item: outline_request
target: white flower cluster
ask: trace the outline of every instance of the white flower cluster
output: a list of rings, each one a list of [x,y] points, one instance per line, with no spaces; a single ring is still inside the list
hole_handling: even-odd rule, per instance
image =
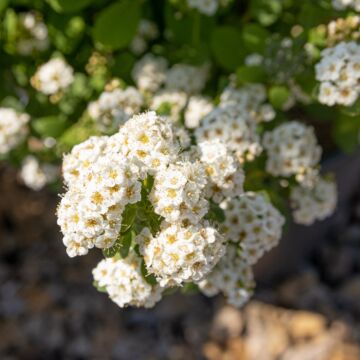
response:
[[[245,257],[239,255],[235,246],[229,244],[226,249],[226,253],[219,262],[211,273],[204,279],[198,283],[200,289],[206,296],[213,296],[221,292],[223,293],[229,303],[237,307],[243,306],[250,298],[252,296],[255,285],[253,273],[251,266],[247,261]]]
[[[31,83],[34,88],[43,93],[47,95],[53,95],[64,91],[67,87],[71,85],[74,79],[73,71],[72,67],[67,64],[63,59],[59,58],[55,58],[50,60],[46,63],[40,66],[37,70],[35,74],[31,79]]]
[[[49,45],[48,31],[46,26],[39,15],[30,11],[25,13],[20,13],[18,17],[19,25],[19,38],[16,44],[18,53],[22,55],[30,55],[36,51],[43,51],[47,49]]]
[[[195,66],[187,64],[174,64],[168,71],[166,75],[165,85],[167,89],[174,90],[182,91],[188,94],[196,94],[202,91],[205,86],[208,76],[209,68],[206,64],[200,67]]]
[[[167,60],[164,58],[155,56],[152,54],[148,53],[141,58],[135,65],[132,71],[132,76],[137,86],[140,91],[153,93],[157,91],[164,82],[166,78],[167,64]]]
[[[0,107],[0,154],[6,154],[24,140],[28,132],[27,124],[30,119],[29,115],[22,113],[18,113],[14,110],[10,108]]]
[[[322,103],[331,106],[338,104],[346,106],[351,106],[358,98],[360,90],[360,46],[355,42],[342,42],[333,47],[324,49],[321,54],[322,58],[315,68],[316,72],[316,79],[321,82],[318,99]]]
[[[187,95],[183,92],[175,90],[168,90],[164,89],[166,90],[162,90],[155,94],[151,101],[150,109],[156,111],[160,115],[167,116],[174,122],[178,122],[180,119],[181,113],[186,105],[187,99]]]
[[[211,181],[209,181],[206,187],[206,197],[213,200],[214,202],[219,203],[229,197],[235,197],[243,193],[244,174],[237,160],[224,144],[218,139],[213,139],[215,140],[206,141],[199,143],[200,160],[204,163],[206,171]]]
[[[218,11],[219,7],[224,7],[228,5],[232,0],[187,0],[188,6],[191,8],[195,9],[201,13],[208,16],[212,16]]]
[[[249,264],[255,264],[263,255],[274,247],[278,245],[282,234],[282,228],[285,222],[284,218],[276,208],[260,193],[246,192],[242,196],[224,201],[221,205],[225,214],[225,222],[221,225],[223,233],[227,240],[239,244],[242,252],[243,258],[245,258]]]
[[[333,7],[337,10],[344,10],[347,8],[352,8],[356,11],[359,11],[360,13],[360,0],[332,0]]]
[[[148,42],[154,40],[158,35],[158,29],[155,23],[151,21],[146,19],[142,19],[139,24],[137,33],[134,37],[130,45],[130,49],[135,55],[139,55],[143,53],[147,50],[148,46]]]
[[[207,179],[204,167],[198,162],[191,163],[187,161],[171,164],[165,169],[156,173],[153,189],[150,198],[153,204],[155,212],[163,217],[168,223],[192,224],[196,224],[205,216],[208,211],[208,202],[204,196],[204,189],[207,182]]]
[[[262,84],[249,84],[238,89],[232,86],[231,85],[225,88],[221,95],[220,100],[220,106],[225,107],[229,106],[229,105],[238,107],[240,113],[246,114],[252,118],[258,123],[263,122],[267,122],[273,120],[275,116],[275,112],[272,106],[265,102],[267,97],[266,92],[266,87]]]
[[[97,100],[90,103],[88,107],[88,113],[97,123],[100,129],[104,131],[106,130],[119,128],[119,126],[123,124],[133,115],[139,112],[143,104],[144,100],[142,94],[135,88],[130,86],[125,89],[116,88],[111,91],[104,91]]]
[[[50,164],[40,164],[36,157],[29,155],[23,160],[21,169],[20,176],[25,185],[33,190],[37,191],[42,189],[45,185],[51,183],[55,181],[59,175],[59,169],[57,166]]]
[[[210,99],[204,96],[195,95],[190,97],[185,111],[184,118],[184,122],[186,127],[190,129],[194,129],[199,127],[201,120],[212,111],[214,107]]]
[[[195,136],[198,143],[213,139],[218,139],[228,147],[228,149],[236,155],[240,162],[244,162],[246,160],[253,160],[262,150],[259,137],[256,130],[256,122],[244,113],[240,111],[238,106],[234,105],[226,105],[228,106],[217,107],[206,116],[202,120],[199,127],[195,131]]]
[[[153,273],[159,282],[160,286],[178,286],[185,282],[199,281],[210,272],[224,254],[225,250],[224,240],[214,228],[209,226],[205,223],[201,223],[184,227],[178,224],[164,224],[158,236],[152,237],[150,232],[147,228],[136,238],[140,246],[140,251],[143,256],[147,268],[149,272]]]
[[[281,176],[288,177],[295,175],[297,182],[311,187],[317,176],[318,172],[317,167],[320,160],[322,151],[320,146],[318,145],[314,130],[311,126],[307,126],[297,121],[292,121],[282,124],[271,131],[265,133],[263,139],[263,145],[267,152],[266,170],[271,174],[275,176]]]
[[[322,220],[331,215],[335,209],[337,201],[337,190],[334,181],[322,178],[319,178],[314,187],[310,189],[299,186],[292,188],[290,198],[293,209],[293,216],[296,223],[307,225],[310,225],[317,220]]]
[[[104,288],[109,295],[110,299],[116,303],[120,307],[132,306],[150,308],[154,306],[161,298],[163,288],[157,285],[153,286],[146,282],[141,273],[141,259],[134,254],[130,254],[124,259],[108,258],[101,261],[99,263],[93,270],[93,276],[95,281],[100,288]]]

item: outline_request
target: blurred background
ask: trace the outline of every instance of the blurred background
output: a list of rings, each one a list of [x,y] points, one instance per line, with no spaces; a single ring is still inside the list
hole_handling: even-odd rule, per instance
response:
[[[280,246],[263,259],[256,270],[258,286],[253,300],[241,311],[227,305],[221,297],[207,298],[201,295],[182,296],[178,294],[164,298],[154,309],[120,309],[104,294],[98,293],[92,285],[91,270],[101,256],[100,252],[91,252],[85,257],[69,258],[64,251],[55,216],[58,199],[56,195],[47,191],[33,192],[16,181],[16,170],[1,165],[0,175],[0,359],[7,359],[223,359],[276,360],[358,360],[360,356],[360,196],[359,179],[354,160],[359,159],[358,153],[347,162],[352,172],[341,169],[339,186],[347,189],[335,215],[329,220],[311,228],[290,226]],[[346,158],[341,158],[339,163],[346,164]],[[346,181],[351,173],[352,182]]]

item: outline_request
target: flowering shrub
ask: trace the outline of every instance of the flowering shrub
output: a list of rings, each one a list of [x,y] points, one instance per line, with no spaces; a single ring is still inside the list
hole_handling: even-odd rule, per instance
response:
[[[0,143],[0,158],[21,166],[20,177],[29,188],[39,190],[48,184],[59,191],[62,177],[65,187],[57,212],[66,252],[70,257],[84,255],[94,248],[101,249],[105,258],[93,271],[95,286],[120,306],[152,306],[175,287],[189,292],[197,289],[209,296],[222,293],[232,305],[241,306],[250,298],[255,286],[252,266],[280,241],[286,218],[292,217],[295,222],[306,225],[330,216],[336,205],[336,183],[332,177],[321,172],[322,143],[316,138],[324,129],[332,135],[326,149],[352,151],[359,144],[360,124],[359,74],[360,68],[358,0],[246,0],[116,0],[15,0],[0,2],[1,30]]]

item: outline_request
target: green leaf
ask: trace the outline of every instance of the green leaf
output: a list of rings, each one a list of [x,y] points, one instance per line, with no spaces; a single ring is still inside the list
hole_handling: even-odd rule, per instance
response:
[[[3,107],[8,107],[13,109],[19,112],[22,112],[24,109],[24,107],[18,99],[12,96],[7,96],[0,102],[0,106]]]
[[[199,292],[199,286],[191,282],[189,283],[185,283],[181,288],[181,293],[189,295],[196,294]]]
[[[262,53],[264,50],[266,41],[267,37],[268,39],[269,33],[267,30],[260,26],[256,24],[248,24],[243,28],[242,35],[244,46],[251,52]]]
[[[136,204],[129,204],[127,205],[126,205],[125,209],[122,215],[123,217],[122,222],[122,226],[121,233],[125,233],[129,230],[133,223],[137,214],[137,209],[138,211]]]
[[[286,102],[289,98],[290,94],[290,92],[286,86],[272,86],[269,91],[268,95],[270,103],[277,109],[281,109]]]
[[[221,66],[228,70],[234,70],[243,63],[245,56],[241,32],[234,27],[226,26],[218,26],[213,32],[211,38],[211,49],[216,60]]]
[[[62,134],[68,126],[69,124],[66,118],[61,116],[51,116],[43,117],[32,120],[31,125],[34,130],[40,135],[44,137],[48,137],[47,136],[56,138]]]
[[[131,230],[126,233],[122,235],[121,236],[121,245],[119,249],[120,255],[122,258],[126,258],[128,255],[131,244],[134,242],[136,234],[135,233],[133,230]]]
[[[241,83],[255,83],[264,82],[266,79],[266,72],[265,72],[263,67],[261,66],[242,66],[238,68],[236,72],[238,81]]]
[[[146,282],[147,282],[151,285],[156,285],[157,283],[155,276],[153,274],[149,274],[148,272],[144,261],[142,261],[141,266],[141,273]]]
[[[225,215],[224,211],[220,208],[218,204],[215,203],[210,201],[209,203],[210,205],[209,210],[206,216],[207,219],[210,220],[220,223],[224,222],[225,220]]]
[[[121,241],[121,236],[118,236],[117,240],[116,241],[113,246],[110,247],[102,250],[103,255],[107,258],[111,258],[115,256],[120,250],[122,246]]]
[[[61,13],[64,12],[75,12],[81,10],[89,5],[93,0],[48,0],[49,3],[54,10]]]
[[[110,5],[101,12],[96,19],[93,34],[94,40],[112,49],[119,49],[125,47],[129,44],[136,33],[141,15],[141,8],[138,0],[122,0]]]
[[[93,281],[93,285],[97,290],[98,291],[103,293],[107,293],[106,288],[105,286],[101,287],[97,281]]]
[[[347,152],[351,152],[356,149],[356,148],[360,143],[360,120],[359,116],[354,117],[342,114],[336,120],[333,126],[333,135],[336,143],[343,151]]]
[[[9,3],[9,0],[0,0],[0,13],[2,13],[7,7]]]
[[[252,0],[250,9],[252,14],[258,21],[261,25],[266,26],[272,25],[278,19],[281,14],[282,10],[282,2],[278,0]]]

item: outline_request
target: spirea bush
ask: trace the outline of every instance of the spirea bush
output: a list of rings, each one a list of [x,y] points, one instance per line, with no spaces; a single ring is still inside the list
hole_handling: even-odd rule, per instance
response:
[[[86,255],[90,251],[101,251],[105,258],[93,269],[94,285],[121,307],[132,306],[152,307],[165,295],[174,291],[191,292],[197,290],[208,296],[222,293],[230,304],[241,307],[251,296],[256,286],[252,268],[264,255],[279,243],[286,221],[310,225],[331,215],[336,206],[337,192],[334,176],[321,173],[321,159],[339,150],[352,151],[358,146],[360,137],[360,62],[359,1],[343,0],[75,0],[0,0],[0,74],[0,159],[18,166],[22,183],[36,191],[46,187],[63,194],[56,213],[67,254],[71,257]]]

